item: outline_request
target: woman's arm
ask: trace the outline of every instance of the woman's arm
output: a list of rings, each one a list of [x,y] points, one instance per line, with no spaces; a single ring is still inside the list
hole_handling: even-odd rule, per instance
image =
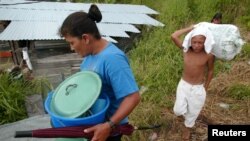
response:
[[[135,92],[137,93],[134,93],[125,97],[123,101],[118,109],[115,113],[110,119],[110,120],[116,124],[117,124],[123,119],[128,116],[139,103],[140,101],[140,97],[139,92]]]
[[[121,120],[128,116],[139,103],[140,101],[140,97],[139,92],[135,92],[135,93],[129,95],[125,97],[118,109],[115,113],[110,119],[110,121],[114,123],[114,124],[118,124]],[[91,141],[105,141],[109,135],[112,129],[110,123],[108,122],[106,122],[102,124],[99,124],[90,128],[83,130],[87,133],[94,132],[94,135]]]

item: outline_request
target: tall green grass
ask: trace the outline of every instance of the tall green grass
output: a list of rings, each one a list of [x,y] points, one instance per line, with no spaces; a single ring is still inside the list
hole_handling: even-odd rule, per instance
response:
[[[210,22],[211,19],[216,12],[223,12],[223,22],[228,23],[235,24],[237,20],[242,15],[249,15],[244,12],[248,11],[243,9],[247,7],[248,1],[226,0],[215,0],[211,1],[197,0],[159,0],[155,1],[147,0],[133,0],[132,3],[137,4],[144,4],[156,10],[161,13],[155,17],[166,25],[163,27],[156,27],[149,29],[145,27],[142,31],[142,37],[136,43],[134,49],[129,52],[129,57],[131,61],[131,64],[137,80],[140,86],[145,86],[149,88],[142,96],[142,101],[140,104],[130,117],[131,117],[131,122],[137,125],[145,125],[157,123],[162,123],[167,126],[167,121],[166,117],[162,115],[164,109],[173,107],[176,88],[178,82],[181,77],[183,68],[182,55],[181,51],[174,45],[170,38],[171,33],[178,29],[200,22],[205,21]],[[226,71],[230,70],[231,62],[216,61],[215,75],[222,71]],[[149,132],[136,132],[132,137],[126,140],[146,140],[149,135]],[[160,131],[164,134],[165,128]],[[246,26],[244,23],[242,26]]]
[[[25,109],[26,109],[24,104],[25,94],[26,96],[28,91],[29,93],[29,83],[22,80],[17,80],[11,79],[11,78],[6,72],[5,74],[1,74],[0,77],[1,82],[0,85],[0,117],[1,121],[0,124],[2,124],[16,121],[24,118],[28,116],[27,115]]]
[[[249,30],[250,24],[249,18],[250,16],[250,1],[248,0],[189,0],[109,0],[94,0],[90,2],[99,2],[140,4],[145,5],[159,12],[159,15],[154,15],[155,18],[166,25],[163,27],[155,27],[151,28],[145,27],[142,28],[142,35],[139,40],[135,40],[134,48],[128,52],[128,53],[133,70],[139,85],[142,86],[148,87],[148,89],[142,96],[142,100],[140,104],[133,112],[130,116],[132,123],[136,125],[148,125],[158,123],[162,123],[167,126],[167,119],[163,112],[166,108],[172,108],[174,101],[176,85],[181,77],[183,68],[182,55],[181,51],[174,45],[170,38],[171,33],[178,29],[194,24],[205,21],[209,22],[216,12],[221,12],[223,15],[223,23],[234,24],[240,25],[244,29]],[[136,141],[141,140],[147,140],[150,133],[150,131],[145,131],[141,132],[137,131],[130,137],[124,137],[125,140],[132,140]],[[231,64],[235,61],[228,62],[216,61],[215,74],[216,75],[220,72],[230,70]],[[241,54],[235,60],[240,60],[243,58],[249,58],[248,49],[244,48]],[[240,85],[234,88],[228,90],[231,92],[235,92],[235,88],[237,90],[242,88]],[[160,130],[160,133],[164,134],[166,127]],[[240,97],[241,93],[238,93],[233,96]],[[249,43],[244,46],[249,47]],[[242,92],[248,89],[244,89]]]
[[[145,4],[160,12],[157,18],[166,25],[162,28],[160,27],[155,27],[148,31],[149,30],[145,28],[142,32],[142,37],[136,44],[134,49],[129,52],[129,56],[131,60],[131,63],[137,78],[140,85],[144,85],[150,88],[147,93],[158,103],[158,102],[162,101],[160,95],[166,95],[173,94],[175,90],[176,85],[181,76],[182,68],[182,58],[181,51],[177,49],[173,43],[170,39],[170,35],[176,30],[202,21],[207,21],[209,22],[214,14],[219,11],[223,13],[223,21],[233,24],[237,18],[244,14],[244,2],[239,1],[235,0],[216,0],[212,1],[194,0],[177,0],[173,1],[169,0],[155,1],[153,2],[149,0],[143,0],[143,4]],[[229,62],[215,64],[221,69],[226,70],[230,68],[230,62]],[[233,8],[236,12],[232,13]],[[141,3],[141,1],[137,1],[137,3]],[[245,3],[249,3],[247,0]],[[135,4],[135,0],[133,1]]]
[[[43,92],[48,89],[48,88],[52,88],[50,84],[47,80],[43,79],[36,79],[32,81],[28,81],[22,78],[18,79],[13,79],[13,77],[7,73],[1,73],[0,76],[0,125],[2,124],[14,122],[23,119],[27,118],[27,113],[25,105],[25,97],[34,94],[42,94],[42,91]],[[47,89],[45,89],[44,84],[48,87]]]
[[[139,40],[135,40],[134,49],[128,52],[132,68],[138,82],[139,86],[145,86],[149,88],[142,96],[142,100],[140,104],[133,112],[130,116],[132,123],[136,125],[148,125],[158,123],[162,123],[167,126],[167,118],[163,113],[164,109],[172,108],[174,101],[176,87],[178,82],[181,77],[183,68],[182,55],[181,51],[174,45],[170,38],[171,33],[178,29],[194,24],[205,21],[209,22],[216,12],[221,12],[223,15],[223,23],[235,24],[240,25],[242,29],[249,30],[250,28],[250,0],[179,0],[104,0],[94,0],[93,2],[99,2],[140,4],[145,5],[159,12],[159,15],[154,15],[155,18],[166,25],[163,27],[155,27],[151,28],[145,27],[142,28],[142,35]],[[132,140],[136,141],[141,140],[148,140],[148,137],[151,131],[145,131],[141,132],[137,131],[130,137],[125,137],[124,140]],[[230,70],[231,64],[235,61],[228,62],[216,61],[215,74],[216,75],[220,72]],[[240,61],[243,57],[249,59],[249,44],[246,44],[241,54],[235,59]],[[230,89],[227,91],[234,92],[237,90],[241,90],[242,86],[238,86]],[[164,134],[166,127],[163,127],[160,132]],[[238,93],[233,96],[240,97],[241,93]],[[243,93],[249,89],[247,88],[241,91]]]
[[[166,25],[163,27],[155,27],[148,32],[146,28],[142,31],[143,35],[141,39],[136,43],[135,48],[129,52],[130,57],[134,71],[140,85],[144,85],[150,88],[144,96],[145,99],[152,100],[156,103],[163,103],[162,95],[171,95],[175,93],[175,89],[179,79],[180,79],[182,72],[182,54],[180,50],[176,47],[170,39],[170,35],[176,30],[202,21],[210,21],[212,16],[218,11],[217,9],[219,1],[212,1],[192,0],[158,1],[157,2],[147,1],[144,0],[142,4],[146,4],[160,12],[157,18]],[[223,15],[227,15],[224,12]]]

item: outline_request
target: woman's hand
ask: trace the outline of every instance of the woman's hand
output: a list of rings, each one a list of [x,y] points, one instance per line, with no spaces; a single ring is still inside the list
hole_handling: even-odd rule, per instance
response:
[[[105,123],[99,124],[97,125],[84,130],[85,133],[89,133],[94,132],[94,135],[92,139],[90,140],[93,141],[106,141],[106,140],[109,136],[111,132],[111,128],[109,124],[106,121]]]

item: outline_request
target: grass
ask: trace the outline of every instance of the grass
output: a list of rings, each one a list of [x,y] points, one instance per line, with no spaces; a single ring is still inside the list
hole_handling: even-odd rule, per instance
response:
[[[246,60],[250,58],[250,44],[248,43],[247,43],[242,50],[242,52],[239,57],[241,59],[242,59]]]
[[[231,19],[235,17],[240,12],[238,11],[232,14],[228,12],[232,9],[242,9],[238,7],[234,7],[236,2],[239,6],[239,1],[231,0],[233,1],[212,1],[192,0],[184,1],[180,0],[172,1],[162,1],[157,4],[152,4],[152,2],[144,0],[142,4],[146,4],[160,12],[158,19],[166,25],[162,28],[156,27],[149,32],[142,31],[143,35],[141,39],[135,44],[136,48],[129,52],[129,56],[131,60],[132,66],[137,78],[140,85],[145,85],[151,88],[147,93],[154,93],[154,95],[172,94],[181,75],[182,69],[182,57],[180,52],[174,45],[170,39],[170,36],[175,30],[200,21],[209,21],[210,19],[216,11],[225,10],[220,12],[222,12],[224,16],[223,21],[234,23]],[[230,70],[232,62],[216,61],[216,74],[220,71],[225,71]],[[249,53],[249,47],[248,43],[243,49],[241,56],[248,57]],[[159,100],[161,97],[156,96]],[[142,1],[138,1],[139,4]],[[150,94],[150,97],[154,96]]]
[[[41,94],[43,99],[45,100],[47,96],[48,92],[49,92],[54,89],[52,85],[47,78],[43,77],[39,77],[37,78],[33,80],[32,79],[33,88],[32,86],[33,92],[33,94]]]
[[[163,128],[154,131],[161,135],[160,140],[167,140],[167,128],[172,124],[172,109],[175,98],[175,90],[182,73],[183,68],[182,55],[180,51],[174,45],[170,38],[171,33],[178,29],[200,22],[205,21],[210,22],[211,19],[216,12],[221,12],[223,15],[223,23],[235,24],[240,26],[244,33],[249,32],[249,23],[250,11],[249,9],[250,1],[246,0],[239,1],[237,0],[215,0],[211,1],[197,0],[159,0],[155,1],[151,0],[94,0],[93,2],[123,3],[140,4],[145,5],[159,12],[159,15],[154,15],[155,18],[166,25],[163,27],[155,27],[151,28],[147,27],[142,27],[142,33],[139,39],[135,39],[132,49],[128,53],[133,71],[139,85],[148,88],[146,92],[142,94],[142,99],[139,105],[130,116],[131,123],[135,125],[142,125],[163,124]],[[215,68],[215,77],[219,77],[215,81],[210,89],[210,92],[219,93],[223,96],[242,98],[248,91],[246,83],[250,83],[247,80],[243,81],[246,76],[244,74],[248,69],[246,65],[238,64],[235,62],[242,61],[246,61],[249,57],[250,51],[248,43],[243,48],[242,52],[232,61],[227,62],[219,60],[216,61]],[[134,141],[141,140],[147,140],[152,131],[137,131],[130,137],[124,137],[124,140]],[[243,73],[239,72],[240,67],[244,70]],[[210,111],[216,108],[211,105]],[[230,75],[230,79],[226,78]]]
[[[49,82],[43,79],[35,79],[31,81],[28,81],[22,78],[18,79],[14,79],[8,74],[10,73],[1,73],[0,76],[1,83],[0,84],[0,118],[1,120],[0,125],[3,124],[14,122],[19,120],[27,118],[27,114],[25,104],[25,97],[34,94],[40,94],[44,91],[47,90],[42,86],[46,85],[51,88]]]
[[[104,2],[141,4],[148,6],[161,14],[154,16],[160,21],[166,25],[163,27],[156,27],[152,28],[144,27],[142,29],[142,36],[138,39],[136,41],[132,50],[128,52],[132,68],[139,85],[147,87],[148,89],[142,96],[142,100],[138,107],[133,112],[130,116],[131,123],[135,125],[140,125],[163,124],[163,128],[156,131],[163,136],[161,140],[166,140],[167,130],[172,121],[171,117],[173,104],[174,104],[176,87],[182,73],[183,65],[181,52],[178,50],[170,39],[170,35],[176,30],[202,21],[210,21],[213,15],[217,12],[223,12],[223,23],[237,24],[245,32],[249,32],[249,23],[250,11],[249,9],[250,1],[246,0],[215,0],[211,1],[197,0],[160,0],[156,1],[148,0],[115,0],[107,1]],[[250,59],[250,45],[246,44],[243,48],[242,52],[237,56],[235,60],[229,62],[219,61],[221,60],[216,61],[215,74],[216,78],[212,84],[209,92],[231,97],[241,99],[248,98],[249,87],[249,74],[249,66],[243,63],[236,63],[239,61],[245,61]],[[137,131],[130,137],[124,137],[124,140],[128,140],[137,141],[138,139],[143,140],[147,140],[152,131]],[[15,111],[13,107],[8,110]],[[24,98],[21,94],[19,98]],[[239,109],[236,105],[234,109]],[[26,115],[20,115],[20,117],[24,117]],[[94,1],[97,2],[102,2],[104,1]],[[211,107],[214,106],[212,102]]]
[[[0,124],[2,124],[16,121],[24,118],[27,117],[25,109],[24,100],[25,96],[29,90],[28,85],[29,87],[29,83],[21,80],[15,80],[11,79],[9,75],[5,74],[1,74],[0,77],[1,81],[0,88],[0,107],[1,115],[0,113],[1,122]]]
[[[231,84],[230,88],[229,86],[227,90],[226,89],[226,94],[227,92],[229,96],[235,99],[241,100],[246,99],[250,99],[250,85],[236,84]]]
[[[170,109],[167,114],[171,115],[175,97],[175,90],[182,73],[182,65],[183,65],[181,52],[178,50],[170,39],[170,35],[176,30],[202,21],[210,21],[213,15],[218,11],[223,13],[223,22],[235,24],[242,15],[247,15],[247,7],[248,1],[240,1],[232,0],[228,1],[224,0],[207,1],[199,0],[177,0],[173,1],[169,0],[155,1],[146,0],[140,1],[133,0],[132,3],[137,4],[144,4],[156,10],[160,13],[156,18],[166,25],[163,27],[155,27],[149,30],[145,27],[142,31],[142,37],[136,43],[134,49],[128,53],[132,67],[139,85],[148,87],[148,89],[142,96],[142,100],[140,104],[130,116],[131,122],[137,125],[145,125],[158,123],[167,124],[172,121],[167,116],[163,114],[166,109]],[[234,62],[249,58],[249,44],[247,44],[243,47],[243,51],[236,57],[235,61],[230,61],[228,62],[217,60],[215,66],[215,76],[219,76],[223,72],[228,74],[233,67]],[[131,137],[124,140],[147,140],[151,132],[146,132],[137,132]],[[236,91],[242,88],[238,86],[230,88],[230,85],[225,85],[225,90],[227,90],[235,96],[239,97],[248,90],[242,90],[242,93],[237,94]],[[166,134],[165,128],[158,132],[161,134]],[[242,22],[241,27],[244,28],[248,25]],[[230,96],[226,91],[222,91],[225,95]],[[237,80],[235,83],[239,83]]]

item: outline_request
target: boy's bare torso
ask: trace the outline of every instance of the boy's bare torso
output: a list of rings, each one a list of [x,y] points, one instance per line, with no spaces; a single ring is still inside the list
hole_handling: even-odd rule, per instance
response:
[[[184,53],[184,69],[182,79],[183,79],[187,82],[194,85],[201,84],[203,84],[205,80],[205,75],[207,67],[208,59],[208,54],[205,53],[205,51],[199,52],[197,53],[195,52],[191,49],[189,49],[188,52]]]

